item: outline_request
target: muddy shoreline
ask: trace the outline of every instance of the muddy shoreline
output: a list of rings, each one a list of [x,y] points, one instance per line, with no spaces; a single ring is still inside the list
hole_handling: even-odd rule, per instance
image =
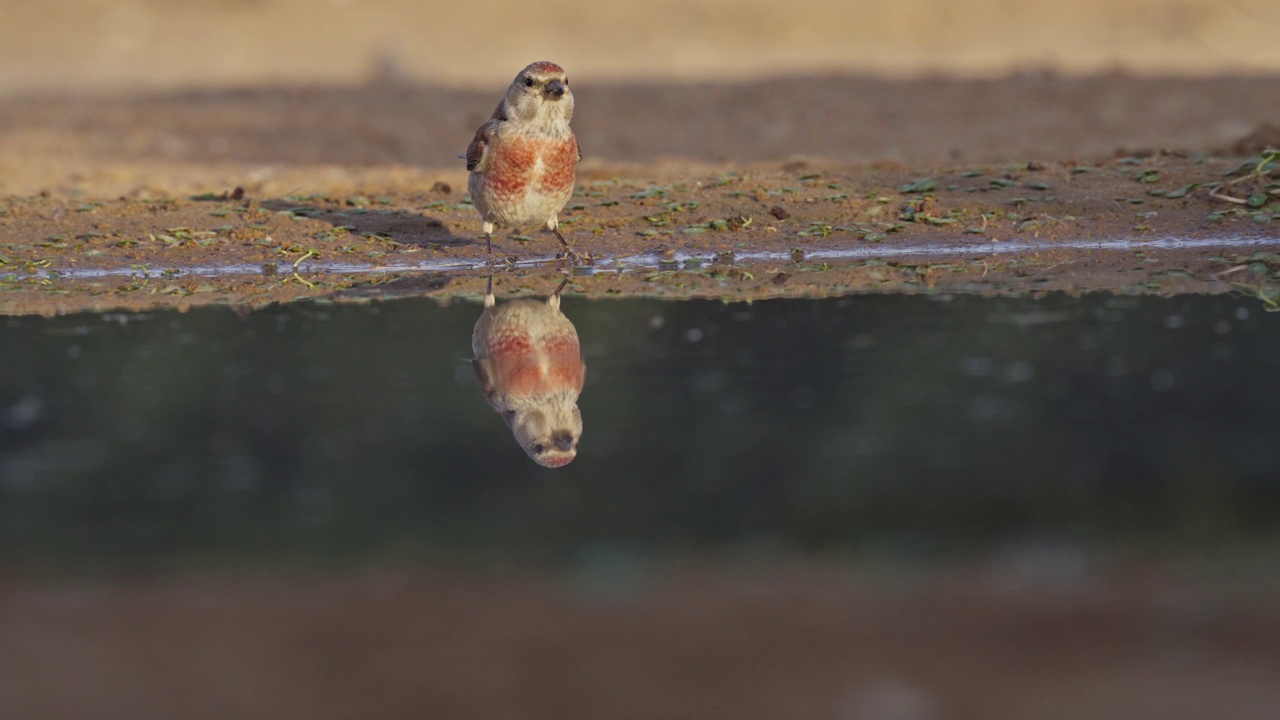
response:
[[[836,169],[797,162],[624,178],[604,167],[585,171],[561,222],[583,261],[559,259],[548,233],[504,234],[494,240],[496,271],[522,278],[573,273],[572,292],[588,296],[719,297],[742,300],[889,291],[1029,292],[1105,290],[1130,293],[1243,292],[1270,298],[1280,265],[1280,191],[1274,161],[1255,171],[1259,158],[1151,154],[1086,164],[1073,161],[920,169],[891,164]],[[308,298],[344,301],[409,293],[447,298],[479,295],[487,261],[476,214],[461,192],[462,173],[442,170],[423,192],[391,188],[380,194],[310,193],[258,198],[240,188],[198,195],[100,198],[61,192],[1,198],[0,313],[54,315],[81,310],[179,308],[216,303],[250,307]]]

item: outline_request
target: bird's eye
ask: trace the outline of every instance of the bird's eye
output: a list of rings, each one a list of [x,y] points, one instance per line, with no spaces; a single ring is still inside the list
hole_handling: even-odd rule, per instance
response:
[[[563,85],[567,86],[569,85],[569,81],[566,76],[562,81]]]
[[[544,453],[545,449],[544,445],[540,443],[534,445],[534,454],[540,455]]]
[[[523,84],[527,87],[531,87],[535,84],[532,78],[526,78]]]

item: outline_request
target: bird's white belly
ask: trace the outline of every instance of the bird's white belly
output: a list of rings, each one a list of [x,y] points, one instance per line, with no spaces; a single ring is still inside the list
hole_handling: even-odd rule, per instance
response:
[[[563,192],[547,192],[541,189],[538,182],[531,182],[519,193],[500,193],[483,191],[484,175],[472,175],[468,184],[473,202],[484,219],[500,226],[518,228],[544,226],[562,209],[572,195],[572,186]]]

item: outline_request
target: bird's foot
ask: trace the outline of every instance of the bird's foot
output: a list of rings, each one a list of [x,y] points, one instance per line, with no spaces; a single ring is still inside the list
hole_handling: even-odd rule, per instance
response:
[[[582,265],[589,266],[594,264],[595,259],[593,255],[589,253],[580,253],[575,251],[571,248],[569,248],[556,255],[556,260],[567,260],[576,265]]]
[[[557,228],[552,227],[551,230],[563,246],[563,252],[557,256],[557,259],[566,259],[570,260],[576,264],[589,265],[593,264],[595,258],[589,253],[579,253],[570,245]]]

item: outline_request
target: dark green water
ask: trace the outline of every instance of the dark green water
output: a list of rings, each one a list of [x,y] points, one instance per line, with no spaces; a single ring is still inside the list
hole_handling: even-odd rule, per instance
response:
[[[585,426],[578,458],[564,469],[543,469],[531,463],[475,388],[467,359],[480,305],[407,299],[360,306],[293,305],[240,316],[229,310],[0,319],[0,560],[18,564],[153,563],[193,556],[338,558],[401,553],[558,561],[593,547],[667,553],[758,544],[807,552],[882,549],[929,555],[1009,542],[1043,541],[1188,550],[1269,544],[1280,526],[1280,314],[1264,314],[1259,303],[1232,297],[1128,298],[1096,296],[1004,299],[887,296],[727,305],[716,302],[563,301],[580,335],[589,372],[580,404]]]

